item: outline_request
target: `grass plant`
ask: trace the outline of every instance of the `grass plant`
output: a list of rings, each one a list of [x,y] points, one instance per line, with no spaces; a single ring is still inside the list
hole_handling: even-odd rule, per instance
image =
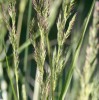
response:
[[[81,29],[77,30],[75,28],[79,17],[79,13],[77,11],[77,7],[79,6],[79,2],[76,0],[7,0],[9,1],[4,0],[0,0],[0,95],[1,95],[0,99],[7,100],[98,100],[99,98],[98,94],[99,88],[97,77],[99,76],[98,72],[99,48],[99,42],[98,38],[99,28],[99,1],[93,0],[90,4],[89,11],[86,11],[87,15],[84,19]],[[71,34],[75,34],[74,39],[76,35],[73,31],[74,29],[79,32],[80,36],[78,40],[73,43],[71,43],[72,39]],[[79,57],[85,57],[84,65],[81,67],[78,66]],[[87,46],[87,48],[83,48],[85,38],[89,40]],[[78,80],[74,80],[73,81],[74,72],[76,69]],[[86,54],[81,56],[81,51],[86,49]],[[75,81],[79,85],[77,90],[74,85]],[[76,43],[77,45],[74,51],[72,44]],[[90,34],[86,37],[87,32]],[[67,44],[69,40],[69,45]]]

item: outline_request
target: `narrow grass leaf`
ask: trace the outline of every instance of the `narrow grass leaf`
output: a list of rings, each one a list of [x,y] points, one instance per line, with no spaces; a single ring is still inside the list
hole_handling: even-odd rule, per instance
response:
[[[15,91],[12,80],[10,76],[10,71],[9,67],[8,58],[6,54],[5,44],[4,46],[5,54],[7,67],[7,71],[10,82],[12,90],[14,97],[15,100],[17,100],[16,92]]]

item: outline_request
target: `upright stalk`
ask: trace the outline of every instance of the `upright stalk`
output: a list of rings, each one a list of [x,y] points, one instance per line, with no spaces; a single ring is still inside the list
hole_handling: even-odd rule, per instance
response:
[[[29,0],[29,4],[28,15],[27,25],[26,38],[26,42],[28,40],[29,36],[29,26],[31,17],[32,9],[32,0]],[[28,58],[28,46],[25,50],[25,54],[24,63],[24,71],[26,71]]]
[[[35,82],[34,89],[33,100],[39,100],[39,96],[40,90],[39,92],[40,88],[40,80],[42,80],[42,79],[39,68],[37,66],[36,73]]]

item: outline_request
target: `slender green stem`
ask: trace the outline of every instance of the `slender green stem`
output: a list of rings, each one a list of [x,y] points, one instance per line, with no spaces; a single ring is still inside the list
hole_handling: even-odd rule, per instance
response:
[[[20,42],[20,35],[22,26],[23,14],[24,13],[20,13],[19,15],[17,28],[17,33],[19,37],[18,40],[19,38],[18,42]],[[18,44],[19,46],[19,43]]]
[[[28,16],[27,27],[26,38],[26,42],[29,37],[29,28],[31,16],[32,10],[32,0],[30,0],[29,3]],[[25,52],[24,65],[24,70],[25,72],[27,67],[27,63],[28,59],[27,61],[28,57],[28,47],[27,49],[26,47]]]
[[[54,100],[54,96],[53,85],[53,73],[52,66],[51,53],[50,43],[48,37],[48,33],[46,37],[47,41],[46,39],[47,43],[47,47],[49,59],[49,62],[51,70],[51,90],[52,100]]]
[[[41,77],[40,71],[37,65],[36,73],[35,82],[34,89],[33,100],[39,100],[39,96],[41,83],[40,81],[42,81],[43,77]]]
[[[13,84],[12,80],[10,76],[10,70],[8,60],[8,58],[6,54],[5,44],[4,47],[6,58],[7,70],[8,75],[10,82],[13,94],[14,95],[14,99],[17,100],[17,98]]]
[[[28,0],[21,0],[20,3],[19,10],[19,14],[17,27],[17,33],[19,38],[18,39],[18,46],[20,42],[20,37],[21,33],[20,35],[21,32],[22,24],[24,11],[25,10],[26,2]]]

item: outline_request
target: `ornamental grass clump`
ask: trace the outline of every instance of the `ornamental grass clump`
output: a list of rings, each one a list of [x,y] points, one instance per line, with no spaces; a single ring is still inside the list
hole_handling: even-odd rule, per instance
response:
[[[80,36],[77,42],[77,46],[75,50],[74,54],[72,54],[72,45],[71,41],[72,39],[71,34],[73,34],[73,30],[78,17],[77,7],[78,1],[76,0],[7,0],[9,1],[4,0],[0,0],[0,57],[0,95],[1,95],[0,99],[3,98],[3,100],[65,100],[68,94],[70,95],[69,99],[72,100],[72,95],[75,95],[76,99],[83,100],[98,100],[98,96],[97,92],[99,91],[99,85],[97,88],[98,80],[97,82],[98,73],[96,73],[96,66],[98,62],[98,54],[99,44],[97,35],[99,31],[99,10],[98,3],[94,0],[93,1],[88,14],[82,26],[82,30],[79,30]],[[80,86],[78,90],[79,90],[79,94],[71,94],[70,90],[74,89],[77,93],[78,92],[72,84],[72,79],[73,73],[77,66],[78,61],[80,52],[82,48],[83,41],[87,32],[87,29],[92,13],[94,7],[94,13],[92,19],[92,25],[89,32],[89,43],[87,47],[86,54],[86,58],[84,66],[79,70],[83,69],[80,75],[80,80],[79,78],[80,83],[77,81]],[[95,2],[96,4],[95,9],[94,6]],[[69,46],[68,43],[66,43],[69,42]]]

